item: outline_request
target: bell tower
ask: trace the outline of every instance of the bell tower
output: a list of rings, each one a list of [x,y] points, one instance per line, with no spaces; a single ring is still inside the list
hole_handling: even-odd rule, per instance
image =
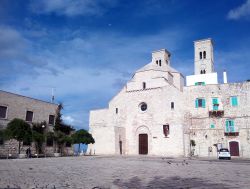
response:
[[[207,39],[205,39],[194,41],[194,59],[195,75],[202,74],[214,73],[214,64],[213,47],[213,43],[211,39],[209,38]]]

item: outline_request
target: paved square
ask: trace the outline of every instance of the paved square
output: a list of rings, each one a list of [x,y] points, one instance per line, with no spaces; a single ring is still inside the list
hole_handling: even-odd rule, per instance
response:
[[[95,188],[109,188],[113,189],[122,188],[209,188],[250,188],[250,160],[242,160],[236,159],[231,161],[225,160],[204,160],[174,159],[158,157],[140,156],[83,156],[81,157],[69,157],[55,158],[0,160],[0,188],[80,188],[84,188],[88,189]]]

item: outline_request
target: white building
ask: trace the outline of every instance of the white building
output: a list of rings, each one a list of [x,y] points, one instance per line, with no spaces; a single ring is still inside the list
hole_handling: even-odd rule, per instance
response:
[[[200,156],[216,156],[216,149],[222,147],[229,147],[233,156],[239,156],[250,157],[250,137],[249,128],[250,102],[248,99],[250,96],[250,82],[227,84],[226,73],[224,73],[224,84],[218,84],[217,74],[214,70],[213,45],[211,38],[194,42],[195,56],[194,60],[195,70],[195,75],[186,76],[186,86],[184,86],[184,78],[182,74],[170,66],[170,53],[164,49],[152,53],[152,61],[137,71],[132,78],[110,102],[107,109],[95,110],[90,112],[90,131],[95,139],[95,144],[89,145],[88,152],[98,154],[145,154],[171,156],[186,156],[190,154],[191,148],[194,150],[194,154]],[[196,146],[190,147],[190,140],[195,142]]]

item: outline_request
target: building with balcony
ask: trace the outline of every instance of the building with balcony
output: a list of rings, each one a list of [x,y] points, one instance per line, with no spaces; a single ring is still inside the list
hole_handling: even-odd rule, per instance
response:
[[[213,44],[211,39],[198,40],[194,42],[194,75],[186,76],[186,86],[184,83],[184,76],[170,65],[170,53],[164,49],[152,53],[152,61],[140,69],[136,71],[132,78],[110,102],[106,109],[96,110],[91,111],[89,123],[90,131],[95,139],[95,144],[89,146],[88,151],[97,154],[143,154],[173,156],[188,156],[193,151],[195,156],[209,157],[207,156],[216,157],[218,148],[229,148],[232,156],[250,157],[250,82],[234,83],[228,83],[226,71],[223,73],[224,83],[218,83],[218,74],[214,69]],[[191,147],[191,143],[196,145]]]

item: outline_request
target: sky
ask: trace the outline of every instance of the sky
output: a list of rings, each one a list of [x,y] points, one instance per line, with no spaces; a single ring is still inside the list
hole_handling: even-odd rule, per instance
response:
[[[106,108],[110,100],[131,78],[134,72],[150,62],[152,51],[164,48],[171,52],[171,65],[185,76],[193,74],[194,70],[193,62],[194,54],[193,41],[206,38],[212,38],[214,42],[215,68],[221,78],[223,70],[227,70],[229,82],[240,82],[250,79],[250,0],[209,0],[205,1],[191,0],[132,0],[40,0],[0,0],[0,89],[19,94],[47,101],[51,99],[52,88],[54,88],[55,102],[64,104],[63,117],[64,121],[78,129],[88,129],[89,110]]]

